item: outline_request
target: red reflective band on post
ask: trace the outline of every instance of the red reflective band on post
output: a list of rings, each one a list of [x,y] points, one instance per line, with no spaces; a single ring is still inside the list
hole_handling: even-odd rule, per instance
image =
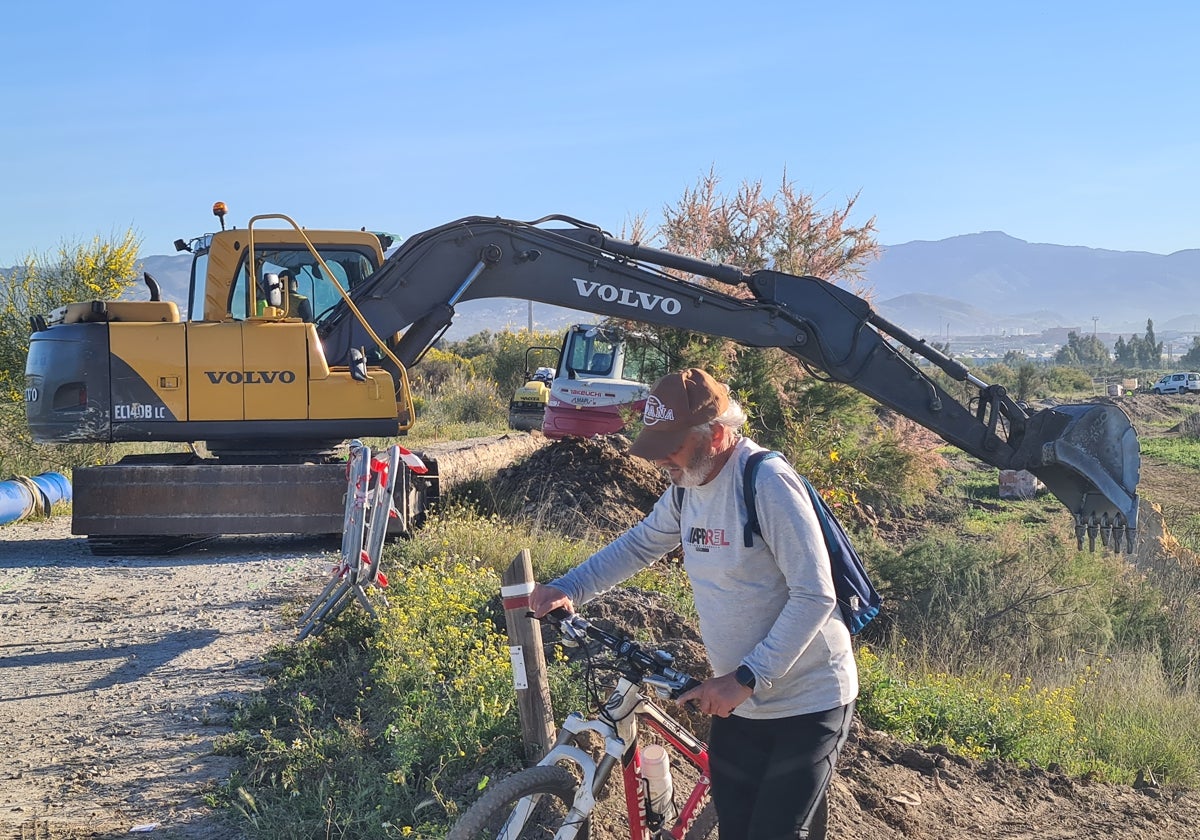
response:
[[[502,599],[503,610],[529,609],[530,604],[530,595],[520,596]]]
[[[535,586],[534,581],[526,581],[501,587],[502,604],[505,610],[528,609],[530,605],[530,598]]]

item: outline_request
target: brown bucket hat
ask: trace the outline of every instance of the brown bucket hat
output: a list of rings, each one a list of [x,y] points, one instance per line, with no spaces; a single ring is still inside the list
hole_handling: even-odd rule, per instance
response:
[[[685,371],[669,374],[655,383],[650,392],[643,415],[644,426],[629,450],[630,454],[650,460],[667,457],[682,447],[689,433],[694,427],[713,420],[725,411],[729,404],[728,389],[703,370],[693,367]]]

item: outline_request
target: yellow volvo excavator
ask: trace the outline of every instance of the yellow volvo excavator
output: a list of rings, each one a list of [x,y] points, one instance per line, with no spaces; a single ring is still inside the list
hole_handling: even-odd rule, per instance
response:
[[[27,366],[26,410],[35,439],[46,442],[205,441],[211,457],[155,455],[75,472],[73,532],[89,535],[94,550],[160,549],[196,533],[336,533],[341,521],[344,468],[330,460],[337,443],[349,437],[400,435],[412,424],[413,411],[405,373],[448,328],[460,301],[493,297],[517,298],[726,337],[748,346],[779,347],[821,374],[854,387],[993,466],[1034,472],[1072,513],[1078,539],[1132,549],[1137,523],[1138,443],[1128,418],[1113,404],[1063,405],[1030,413],[1005,392],[873,312],[866,301],[824,280],[767,270],[747,272],[613,238],[594,225],[556,214],[530,223],[482,216],[463,218],[410,237],[385,261],[385,243],[371,232],[302,230],[283,215],[255,216],[244,230],[225,230],[223,206],[217,204],[222,230],[183,244],[194,255],[188,317],[182,321],[175,305],[161,300],[79,303],[34,320]],[[937,385],[917,364],[916,355],[976,391],[966,406]],[[289,302],[285,271],[296,277],[316,316],[311,324]],[[405,517],[418,517],[421,493],[436,492],[436,478],[427,487],[406,486],[398,503]],[[737,297],[671,275],[669,269],[749,291]]]
[[[409,427],[413,413],[402,366],[368,366],[360,353],[330,365],[323,351],[316,324],[302,318],[293,303],[304,300],[327,317],[331,308],[352,307],[345,297],[381,266],[390,237],[363,231],[327,231],[265,226],[274,216],[257,217],[246,230],[225,230],[223,203],[215,204],[222,231],[175,244],[193,255],[188,318],[182,320],[176,302],[161,300],[157,284],[149,280],[151,300],[77,302],[34,320],[25,399],[30,426],[36,440],[61,442],[204,441],[209,454],[129,456],[118,464],[74,470],[73,532],[88,535],[94,552],[164,552],[203,535],[277,532],[334,533],[341,529],[345,471],[339,446],[348,438],[397,435]],[[418,494],[408,491],[397,503],[413,502]],[[437,479],[421,479],[422,491]]]

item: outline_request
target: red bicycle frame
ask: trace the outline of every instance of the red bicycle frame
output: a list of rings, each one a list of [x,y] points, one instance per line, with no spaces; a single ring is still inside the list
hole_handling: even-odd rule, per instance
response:
[[[638,711],[638,718],[663,738],[698,771],[699,776],[673,825],[667,831],[668,835],[676,840],[682,840],[707,801],[710,784],[708,753],[706,745],[655,706],[648,703],[642,703]],[[631,840],[644,840],[648,835],[649,829],[639,743],[635,740],[622,757],[622,773]]]

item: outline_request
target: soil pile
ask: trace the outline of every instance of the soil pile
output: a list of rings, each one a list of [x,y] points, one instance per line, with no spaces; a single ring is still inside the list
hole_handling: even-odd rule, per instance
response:
[[[536,452],[518,464],[500,471],[491,488],[498,509],[505,515],[537,523],[545,528],[578,538],[592,536],[613,537],[637,523],[661,495],[669,482],[663,472],[644,460],[628,456],[629,441],[620,435],[588,439],[569,438],[558,441]]]
[[[1183,421],[1172,428],[1171,432],[1179,435],[1184,438],[1195,439],[1200,438],[1200,414],[1193,414],[1186,417]]]
[[[1200,398],[1192,395],[1158,395],[1147,393],[1127,393],[1119,397],[1100,397],[1093,401],[1119,406],[1128,416],[1140,435],[1152,434],[1183,420],[1195,410]]]

